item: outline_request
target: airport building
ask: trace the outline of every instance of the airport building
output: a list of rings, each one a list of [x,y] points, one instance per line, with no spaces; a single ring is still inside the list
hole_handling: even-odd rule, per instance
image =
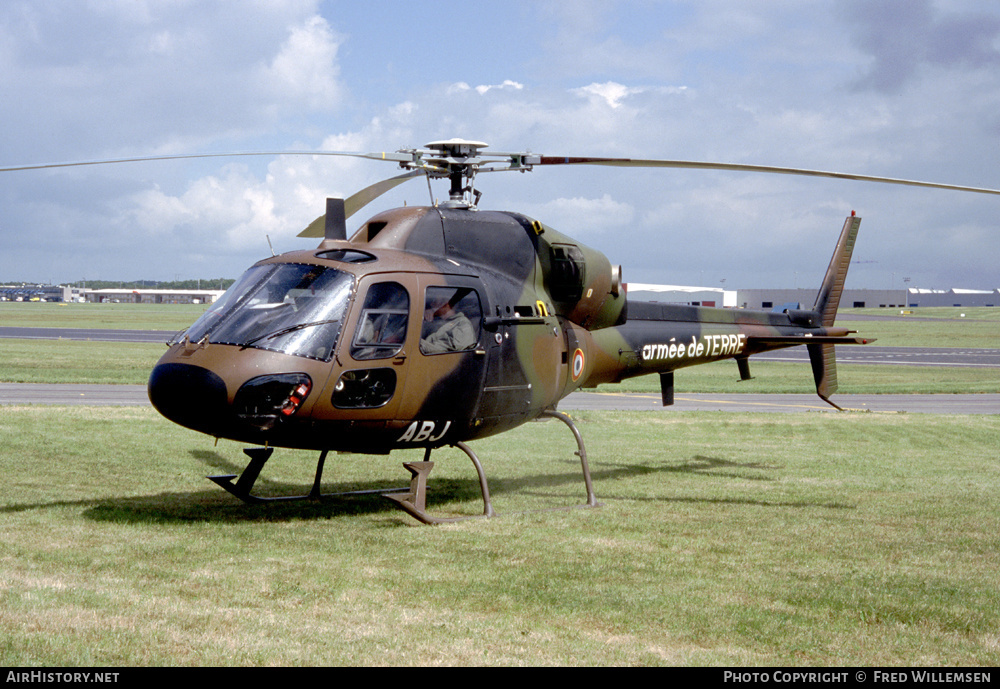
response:
[[[223,294],[225,290],[175,289],[111,289],[87,290],[85,296],[86,302],[97,303],[132,303],[155,304],[204,304],[213,303]]]
[[[637,301],[681,304],[693,306],[724,307],[738,307],[738,291],[717,288],[686,286],[662,285],[640,283],[627,283],[625,287],[629,299]]]
[[[71,302],[116,303],[183,304],[207,304],[215,302],[225,291],[223,290],[177,289],[143,289],[119,288],[92,290],[71,286],[31,284],[18,285],[0,285],[0,301],[17,302]]]
[[[743,308],[769,310],[788,304],[800,304],[804,308],[811,308],[815,301],[818,288],[783,289],[758,289],[738,290],[738,305]],[[906,289],[889,290],[875,289],[845,289],[841,297],[840,309],[855,308],[897,308],[910,306]]]
[[[0,301],[24,302],[29,301],[62,302],[79,301],[84,290],[76,287],[34,284],[21,284],[19,285],[8,285],[0,286]]]
[[[980,290],[958,289],[939,290],[911,288],[892,290],[866,289],[844,289],[839,308],[913,308],[937,306],[973,307],[980,306],[1000,306],[1000,290]],[[739,290],[737,294],[738,307],[756,309],[771,309],[790,303],[797,303],[810,308],[815,301],[817,288],[804,289]]]
[[[790,308],[809,308],[814,304],[818,288],[780,289],[755,289],[725,290],[717,288],[629,283],[626,287],[630,299],[639,301],[733,308],[776,310]],[[985,307],[1000,306],[1000,290],[980,290],[958,289],[938,290],[912,288],[894,290],[872,289],[845,289],[840,302],[840,309],[859,308],[913,308],[937,306],[973,307],[980,306]]]
[[[960,306],[964,307],[983,306],[1000,306],[1000,288],[991,291],[981,290],[959,289],[940,290],[924,289],[907,289],[908,306]]]

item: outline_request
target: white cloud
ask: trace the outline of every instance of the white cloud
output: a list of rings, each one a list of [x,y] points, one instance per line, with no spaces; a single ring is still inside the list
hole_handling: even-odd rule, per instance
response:
[[[502,90],[515,91],[520,91],[524,89],[524,85],[515,81],[507,79],[500,84],[491,85],[485,84],[472,87],[466,82],[456,82],[448,86],[446,93],[452,95],[469,91],[474,90],[480,95],[484,95],[490,91]]]
[[[621,106],[624,99],[629,96],[636,93],[641,92],[641,89],[631,88],[621,84],[613,82],[606,82],[601,84],[593,83],[587,86],[572,90],[572,92],[583,96],[603,100],[606,104],[612,108],[617,108]]]
[[[504,80],[500,85],[478,85],[475,89],[481,96],[491,90],[513,90],[518,91],[523,90],[524,86],[517,82],[510,80]]]
[[[574,90],[574,93],[591,97],[595,97],[604,101],[612,108],[616,108],[620,107],[624,98],[636,92],[636,90],[614,82],[607,82],[602,84],[593,83],[588,86]]]
[[[633,96],[647,93],[661,95],[674,95],[681,94],[688,90],[687,86],[669,87],[628,86],[610,81],[602,83],[592,83],[587,86],[570,90],[573,94],[587,98],[592,102],[602,102],[611,108],[616,109],[622,106],[625,100]]]
[[[530,150],[553,155],[604,155],[755,163],[817,168],[999,187],[995,145],[1000,131],[1000,71],[992,69],[999,11],[955,2],[915,3],[912,12],[932,8],[921,34],[939,42],[932,47],[893,43],[891,56],[865,40],[893,33],[864,3],[782,2],[735,7],[730,2],[553,4],[483,9],[502,42],[456,37],[445,52],[412,40],[440,30],[439,18],[415,6],[375,23],[365,5],[344,4],[329,12],[312,0],[241,4],[241,13],[213,3],[146,3],[127,12],[120,4],[10,2],[0,4],[0,151],[12,163],[153,153],[266,149],[391,150],[454,137],[488,141],[497,150]],[[996,283],[996,199],[847,182],[686,171],[565,166],[538,169],[528,175],[479,175],[485,206],[525,212],[608,253],[635,280],[641,271],[676,271],[725,269],[728,284],[740,284],[737,273],[770,268],[780,285],[811,250],[827,261],[826,239],[853,207],[865,216],[860,246],[875,260],[915,264],[919,251],[934,256],[921,270]],[[348,159],[285,156],[273,159],[159,164],[0,177],[0,278],[20,277],[42,241],[73,242],[58,258],[71,278],[105,269],[101,277],[172,277],[204,265],[198,255],[231,277],[266,252],[266,233],[279,251],[304,246],[293,234],[323,211],[324,196],[345,195],[399,172],[396,166]],[[920,63],[893,89],[855,88],[862,82],[909,54]],[[427,184],[417,181],[399,187],[362,214],[407,202],[427,203]],[[984,16],[975,44],[955,43],[950,28],[968,25],[972,9]],[[434,195],[446,195],[447,183],[434,182]],[[143,237],[147,251],[135,251],[134,235]],[[862,13],[862,25],[845,20]]]
[[[291,28],[289,37],[281,47],[280,51],[268,65],[262,69],[261,77],[269,91],[288,108],[303,107],[319,110],[330,110],[341,105],[342,87],[339,81],[339,68],[336,60],[339,44],[327,21],[320,16],[312,16],[301,24]]]

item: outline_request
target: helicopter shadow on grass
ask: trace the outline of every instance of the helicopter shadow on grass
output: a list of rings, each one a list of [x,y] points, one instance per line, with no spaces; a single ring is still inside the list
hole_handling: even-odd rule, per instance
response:
[[[109,497],[18,504],[0,508],[0,513],[11,513],[44,508],[81,507],[85,517],[94,521],[145,524],[183,524],[195,522],[227,523],[274,522],[327,519],[380,514],[394,517],[383,524],[395,527],[413,525],[379,492],[406,486],[402,479],[393,487],[377,482],[323,482],[324,493],[342,493],[350,491],[372,491],[361,495],[326,495],[318,500],[282,501],[259,504],[245,504],[217,488],[188,492],[165,492],[152,495]],[[648,497],[615,493],[616,482],[642,477],[661,477],[683,474],[747,481],[773,481],[769,476],[749,472],[766,472],[780,467],[756,462],[744,463],[698,455],[684,462],[655,466],[645,463],[607,465],[591,472],[598,500],[606,504],[618,501],[650,501],[668,503],[731,504],[756,505],[772,507],[803,507],[816,506],[846,509],[852,506],[840,503],[785,502],[744,499],[672,497],[668,496]],[[584,484],[578,461],[565,459],[566,471],[515,477],[493,477],[489,482],[492,497],[518,494],[546,499],[554,503],[567,503],[566,486],[579,485],[581,500],[584,495]],[[469,478],[440,477],[430,479],[426,505],[430,513],[442,505],[471,505],[474,517],[482,502],[478,481],[471,469]],[[269,497],[301,494],[308,491],[308,485],[273,480],[261,475],[255,493]],[[194,458],[216,470],[240,473],[242,469],[215,451],[191,450]],[[503,515],[503,504],[497,510]]]
[[[615,493],[614,488],[618,482],[647,476],[664,479],[671,475],[700,475],[716,479],[764,482],[775,481],[766,472],[780,469],[781,465],[756,462],[738,462],[711,456],[698,455],[679,463],[666,463],[662,465],[618,463],[591,470],[597,500],[601,503],[640,501],[675,503],[758,505],[769,507],[822,507],[838,509],[853,509],[851,504],[835,502],[753,500],[746,498],[696,498],[663,496],[645,497]],[[578,460],[561,460],[568,468],[566,472],[539,474],[528,476],[490,479],[490,489],[495,494],[518,494],[550,500],[554,503],[567,501],[566,492],[559,490],[567,486],[580,485],[580,498],[585,497],[584,483]],[[479,496],[474,480],[470,480],[464,489],[470,500]],[[428,502],[432,496],[428,491]]]
[[[380,482],[323,482],[323,493],[335,493],[317,500],[281,501],[259,504],[244,504],[228,494],[214,489],[188,493],[168,493],[95,502],[84,514],[94,520],[145,523],[188,523],[194,521],[222,523],[271,522],[324,519],[383,514],[392,517],[385,525],[399,527],[414,524],[379,492],[407,486],[402,479],[392,487]],[[665,477],[674,474],[696,474],[708,477],[746,481],[774,481],[771,477],[761,473],[781,467],[757,462],[742,463],[719,458],[698,455],[684,462],[657,466],[646,464],[621,464],[591,471],[599,501],[657,501],[666,503],[733,504],[779,507],[820,507],[849,508],[846,504],[720,498],[650,497],[615,495],[612,490],[616,482],[644,476]],[[547,499],[554,508],[573,506],[564,490],[566,486],[580,485],[580,501],[585,497],[584,483],[578,461],[566,459],[567,471],[515,477],[495,477],[488,481],[493,498],[516,494]],[[482,500],[478,481],[470,467],[469,478],[432,477],[428,485],[427,510],[432,513],[443,505],[462,505],[468,516],[476,516]],[[267,498],[301,494],[309,490],[309,485],[274,480],[262,475],[254,492]],[[216,452],[191,450],[192,457],[216,470],[238,473],[242,469]],[[349,492],[368,491],[359,495],[336,495]],[[504,504],[496,505],[501,517],[504,512]]]
[[[87,506],[86,516],[97,521],[178,524],[199,521],[219,523],[273,522],[324,519],[383,514],[394,518],[385,525],[404,526],[412,524],[395,505],[383,497],[384,492],[409,488],[409,476],[400,475],[398,482],[362,481],[338,482],[325,479],[322,484],[323,495],[320,499],[284,500],[255,504],[248,504],[217,488],[185,493],[176,492],[69,503]],[[431,480],[427,496],[427,509],[432,512],[436,506],[447,504],[482,505],[482,499],[478,481],[471,469],[469,479],[444,477]],[[256,481],[253,494],[263,498],[281,498],[285,496],[299,496],[309,492],[312,483],[279,481],[268,477],[264,471]],[[190,455],[216,473],[238,474],[244,469],[215,451],[191,450]]]
[[[0,507],[0,515],[56,508],[81,508],[85,517],[94,521],[143,524],[183,524],[197,522],[226,523],[267,522],[318,519],[382,513],[394,516],[402,514],[376,492],[361,496],[325,497],[320,500],[282,501],[264,504],[245,504],[216,487],[208,488],[206,480],[206,489],[187,492],[166,492],[144,495],[129,495],[16,503]],[[257,492],[268,497],[300,494],[309,490],[309,485],[278,482],[261,476]],[[199,461],[216,470],[239,473],[242,469],[215,452],[193,450],[189,453]],[[478,498],[478,487],[459,481],[453,486],[442,480],[442,485],[451,494],[440,498],[454,500]],[[405,480],[394,486],[358,483],[342,484],[324,483],[324,490],[332,492],[385,489],[404,486]]]
[[[690,459],[680,463],[654,467],[647,464],[622,465],[605,473],[618,475],[629,474],[633,476],[652,475],[698,475],[719,479],[730,479],[743,481],[770,482],[775,480],[764,472],[781,469],[781,465],[758,462],[749,462],[743,463],[720,458],[701,455],[696,455]],[[637,496],[601,494],[599,499],[610,500],[671,503],[752,505],[756,506],[785,508],[820,507],[835,509],[854,509],[854,505],[842,502],[797,500],[793,501],[765,500],[746,498],[734,498],[650,496]]]
[[[323,482],[323,498],[246,505],[224,491],[213,488],[194,492],[167,492],[151,495],[62,503],[86,506],[85,516],[96,521],[179,524],[201,521],[219,523],[272,522],[324,519],[383,514],[394,518],[386,523],[401,526],[412,524],[390,501],[382,497],[381,492],[409,486],[403,476],[394,486],[379,481]],[[567,471],[514,477],[493,477],[488,481],[493,499],[516,494],[547,499],[554,508],[574,506],[563,488],[579,484],[579,503],[586,497],[579,461],[565,459]],[[427,508],[430,513],[446,505],[453,511],[457,504],[466,516],[479,516],[482,500],[479,483],[470,465],[468,478],[446,476],[430,478],[427,494]],[[591,472],[598,485],[636,476],[703,469],[708,466],[737,465],[720,460],[696,461],[683,466],[650,467],[645,465],[622,466]],[[253,491],[256,496],[272,498],[307,493],[311,486],[301,482],[278,481],[261,473]],[[243,468],[215,451],[190,450],[190,455],[213,471],[238,474]],[[504,505],[495,505],[502,517]],[[341,495],[348,492],[364,492],[356,495]]]

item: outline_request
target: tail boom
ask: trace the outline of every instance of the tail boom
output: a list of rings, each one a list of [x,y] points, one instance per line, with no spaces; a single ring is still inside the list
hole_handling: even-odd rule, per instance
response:
[[[653,303],[629,302],[628,320],[624,324],[589,332],[590,367],[580,387],[591,387],[601,383],[612,383],[636,376],[658,372],[665,405],[673,402],[673,370],[732,357],[738,362],[741,380],[750,378],[748,358],[755,354],[805,344],[810,357],[817,393],[826,402],[839,409],[829,398],[837,389],[835,344],[867,344],[875,340],[853,336],[853,331],[834,325],[861,219],[852,212],[845,222],[812,311],[791,309],[781,313],[741,309],[724,309]]]

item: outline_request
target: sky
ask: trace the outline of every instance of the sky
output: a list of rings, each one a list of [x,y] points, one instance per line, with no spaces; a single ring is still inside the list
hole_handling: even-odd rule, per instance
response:
[[[390,151],[455,137],[487,142],[493,150],[557,155],[656,158],[799,167],[1000,189],[1000,4],[975,0],[768,0],[413,2],[314,0],[4,0],[0,13],[0,167],[150,155],[295,150]],[[845,217],[854,209],[863,219],[847,288],[1000,288],[1000,197],[851,181],[714,171],[562,166],[477,177],[481,208],[523,212],[606,254],[630,282],[738,288],[818,287]],[[323,211],[326,196],[343,196],[400,171],[390,163],[340,158],[269,156],[153,162],[0,173],[0,283],[236,277],[259,258],[316,245],[295,235]],[[397,188],[349,220],[349,230],[387,207],[430,204],[428,185],[418,178]],[[447,197],[447,181],[433,185],[435,199]]]

